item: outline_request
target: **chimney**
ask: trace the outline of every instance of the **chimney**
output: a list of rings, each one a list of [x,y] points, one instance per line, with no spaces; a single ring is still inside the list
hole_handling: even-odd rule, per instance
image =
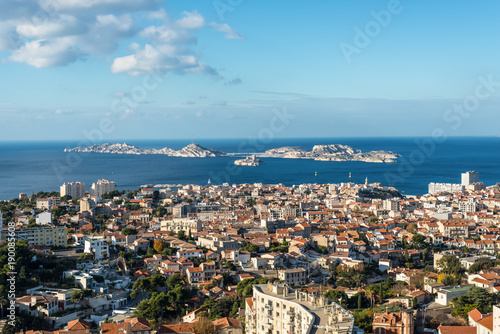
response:
[[[388,311],[388,306],[386,306],[386,314],[390,313]]]
[[[32,304],[36,304],[37,300],[37,297],[32,295],[31,298],[31,302]]]

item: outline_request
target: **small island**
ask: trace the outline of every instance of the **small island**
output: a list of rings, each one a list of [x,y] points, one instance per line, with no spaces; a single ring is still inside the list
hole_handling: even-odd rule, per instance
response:
[[[346,145],[336,144],[330,145],[315,145],[311,151],[308,150],[301,147],[293,147],[291,146],[272,149],[260,154],[256,154],[256,156],[261,157],[297,159],[313,159],[319,161],[360,161],[374,163],[392,163],[396,162],[400,155],[390,151],[385,151],[381,150],[377,151],[364,152]]]
[[[65,152],[99,153],[120,154],[132,154],[137,155],[158,154],[176,157],[212,157],[225,156],[226,153],[208,148],[206,148],[194,143],[188,145],[180,150],[176,150],[165,147],[161,149],[142,149],[132,145],[116,143],[104,143],[106,144],[95,145],[84,147],[78,147],[71,149],[64,149]]]
[[[259,166],[264,163],[261,159],[255,157],[255,155],[250,155],[252,156],[247,157],[244,159],[240,159],[235,161],[234,163],[235,165],[244,166],[249,166],[254,167]]]

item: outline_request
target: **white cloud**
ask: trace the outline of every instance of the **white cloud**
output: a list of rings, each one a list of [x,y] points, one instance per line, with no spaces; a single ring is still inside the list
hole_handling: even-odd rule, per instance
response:
[[[85,24],[82,24],[76,17],[69,15],[61,15],[50,21],[46,20],[40,20],[39,24],[34,21],[20,24],[16,27],[16,32],[21,36],[27,38],[43,39],[45,38],[66,36],[76,34],[80,34],[87,30]]]
[[[225,33],[225,38],[228,39],[245,39],[245,36],[241,34],[232,28],[227,24],[220,24],[215,22],[211,22],[209,25],[211,26],[217,31]]]
[[[158,10],[148,13],[148,18],[152,20],[158,20],[167,21],[169,17],[167,12],[162,8]]]
[[[202,28],[205,24],[205,20],[197,11],[193,12],[183,12],[183,17],[171,23],[166,22],[161,25],[152,25],[143,29],[139,34],[141,38],[148,41],[143,48],[138,48],[134,46],[132,54],[126,56],[115,58],[111,67],[112,73],[126,73],[133,76],[151,73],[156,73],[163,74],[167,72],[171,72],[179,74],[194,73],[202,73],[219,79],[219,73],[211,66],[200,61],[198,53],[191,49],[197,42],[197,38],[193,35],[192,30]]]
[[[70,37],[63,38],[58,38],[48,41],[42,40],[38,40],[25,43],[22,47],[14,51],[8,60],[15,62],[23,62],[37,68],[39,68],[66,65],[75,61],[78,59],[84,57],[82,51],[73,45],[72,38]]]
[[[217,75],[217,72],[211,67],[198,61],[195,56],[183,54],[177,55],[175,47],[168,45],[161,46],[157,48],[147,43],[146,46],[132,55],[116,58],[111,67],[112,73],[126,73],[133,76],[151,73],[157,73],[176,72],[181,74],[190,72],[194,73],[198,72],[210,75]]]
[[[181,13],[185,16],[175,22],[175,26],[176,26],[183,29],[199,29],[205,26],[205,21],[202,15],[200,15],[197,11],[191,12],[185,12]]]
[[[47,11],[60,12],[79,12],[104,13],[128,12],[152,10],[157,9],[160,5],[164,3],[164,0],[57,0],[59,1],[51,0],[40,0],[40,6]]]
[[[111,72],[136,75],[154,72],[164,73],[169,72],[182,74],[191,73],[203,73],[219,79],[219,75],[215,68],[201,61],[201,53],[196,49],[197,41],[194,31],[206,27],[206,21],[198,11],[184,12],[176,19],[171,19],[162,6],[166,0],[17,0],[0,2],[0,51],[8,51],[12,54],[2,61],[19,62],[38,68],[67,65],[77,61],[98,56],[105,59],[102,55],[112,55]],[[225,24],[210,24],[216,29],[225,33],[227,38],[245,38]],[[129,44],[125,54],[119,56],[113,55],[125,41]],[[137,20],[145,28],[141,29]]]

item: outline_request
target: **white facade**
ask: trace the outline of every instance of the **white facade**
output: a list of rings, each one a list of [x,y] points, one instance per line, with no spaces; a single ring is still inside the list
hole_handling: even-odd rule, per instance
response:
[[[284,284],[269,284],[265,285],[254,285],[251,306],[246,308],[246,325],[245,332],[249,334],[265,333],[280,334],[286,334],[291,333],[300,334],[304,334],[324,332],[324,328],[338,326],[341,328],[346,328],[346,333],[350,333],[354,328],[354,318],[348,311],[324,297],[305,293],[290,289]]]
[[[461,184],[443,183],[430,183],[428,187],[428,193],[431,194],[442,192],[454,192],[459,191],[463,189],[463,187]]]
[[[84,253],[90,253],[94,254],[94,258],[97,260],[100,260],[109,256],[109,247],[107,243],[102,239],[90,239],[85,241]]]
[[[116,186],[115,182],[104,179],[100,179],[97,183],[93,183],[90,189],[90,192],[91,196],[101,197],[104,194],[115,190]]]
[[[495,334],[500,333],[500,305],[495,305],[497,306],[493,306],[493,333]]]
[[[51,224],[52,220],[52,213],[50,212],[45,212],[38,214],[36,217],[36,224],[39,225],[44,225]]]
[[[462,173],[461,175],[462,186],[466,186],[479,182],[479,173],[474,171],[469,171],[465,173]]]
[[[60,185],[60,196],[62,197],[67,195],[72,197],[73,199],[78,197],[80,198],[85,196],[85,183],[81,182],[72,182],[68,183],[64,183],[61,187]]]
[[[198,232],[202,230],[202,223],[200,220],[191,218],[176,218],[169,220],[161,220],[161,231],[172,231],[177,233],[182,230],[187,234],[190,229],[191,233]]]
[[[383,201],[383,206],[384,210],[397,211],[401,210],[400,209],[400,205],[399,201],[390,199]]]

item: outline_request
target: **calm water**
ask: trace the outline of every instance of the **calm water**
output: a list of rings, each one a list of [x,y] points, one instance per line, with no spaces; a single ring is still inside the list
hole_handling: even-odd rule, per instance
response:
[[[199,145],[227,152],[261,152],[271,148],[286,146],[301,146],[310,150],[314,144],[345,144],[364,151],[377,150],[389,150],[400,154],[404,157],[396,164],[379,164],[359,162],[322,162],[310,160],[277,159],[265,158],[265,164],[258,167],[239,167],[233,165],[234,157],[203,158],[181,158],[156,155],[120,155],[85,153],[64,153],[63,149],[77,146],[78,142],[0,142],[0,199],[10,199],[25,191],[30,196],[33,192],[58,190],[62,182],[81,181],[86,183],[87,188],[100,177],[115,181],[120,189],[134,189],[143,184],[196,184],[205,185],[210,177],[212,184],[229,183],[281,183],[288,185],[307,183],[337,183],[349,181],[349,172],[353,173],[351,182],[363,183],[366,177],[372,182],[381,182],[385,185],[394,186],[406,194],[426,194],[428,182],[460,182],[460,173],[473,169],[480,173],[480,181],[490,185],[500,182],[500,138],[448,138],[444,143],[430,145],[430,151],[423,151],[419,143],[432,141],[425,138],[325,138],[275,139],[269,143],[241,139],[221,140],[209,139],[196,141]],[[190,143],[189,140],[138,141],[130,140],[125,142],[144,148],[156,148],[167,147],[179,149]]]

